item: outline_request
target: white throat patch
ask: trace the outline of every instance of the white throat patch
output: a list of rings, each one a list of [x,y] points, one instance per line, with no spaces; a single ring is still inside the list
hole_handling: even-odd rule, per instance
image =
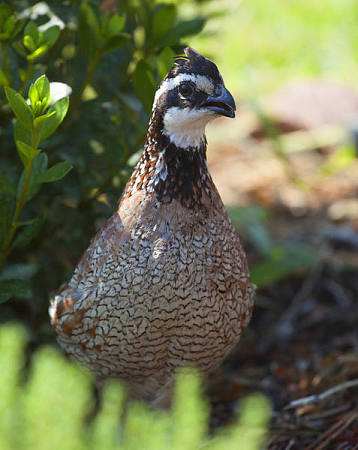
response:
[[[208,122],[217,117],[214,112],[203,109],[196,109],[186,108],[171,107],[166,112],[163,119],[163,132],[173,144],[180,148],[195,147],[200,147],[204,140],[205,136],[205,128]]]
[[[198,109],[193,109],[188,107],[184,108],[175,107],[173,106],[167,110],[163,118],[163,132],[170,140],[173,144],[180,148],[197,147],[201,146],[204,140],[205,128],[208,122],[216,117],[215,113],[204,108]],[[173,78],[169,78],[164,80],[157,91],[154,98],[153,109],[155,108],[160,97],[164,94],[174,89],[184,81],[192,81],[195,85],[197,89],[202,91],[209,95],[213,95],[215,87],[213,82],[207,77],[203,75],[199,75],[184,73]]]

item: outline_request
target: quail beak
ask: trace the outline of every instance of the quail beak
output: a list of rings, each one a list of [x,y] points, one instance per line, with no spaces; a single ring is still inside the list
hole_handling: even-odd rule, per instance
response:
[[[235,116],[236,107],[234,99],[229,91],[223,86],[220,94],[216,96],[210,96],[206,99],[204,104],[202,106],[209,110],[214,112],[219,115],[225,116],[230,118],[234,118]]]

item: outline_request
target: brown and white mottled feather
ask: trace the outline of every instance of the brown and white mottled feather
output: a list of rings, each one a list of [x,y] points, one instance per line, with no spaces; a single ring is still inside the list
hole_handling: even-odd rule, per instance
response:
[[[238,236],[229,219],[208,171],[206,161],[206,141],[204,136],[195,147],[179,148],[165,132],[164,116],[168,109],[164,88],[156,99],[143,153],[123,194],[116,212],[99,232],[82,258],[69,283],[53,300],[50,310],[52,324],[65,351],[87,366],[99,377],[118,377],[126,382],[133,396],[154,403],[170,392],[175,370],[183,365],[194,365],[206,373],[217,367],[236,344],[251,315],[253,296],[245,255]]]

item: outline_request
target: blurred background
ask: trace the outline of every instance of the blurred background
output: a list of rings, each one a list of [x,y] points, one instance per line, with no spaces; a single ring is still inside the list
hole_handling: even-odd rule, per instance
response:
[[[234,120],[218,120],[208,127],[208,156],[211,173],[247,250],[253,280],[258,288],[253,319],[240,344],[221,369],[211,377],[206,389],[210,405],[210,430],[217,430],[232,423],[244,397],[253,392],[262,392],[271,402],[272,414],[267,436],[268,449],[334,448],[349,449],[358,446],[358,405],[357,398],[358,348],[358,4],[356,0],[244,0],[159,2],[146,0],[58,1],[38,2],[15,0],[0,4],[0,85],[11,87],[26,97],[30,84],[44,72],[51,81],[61,81],[72,87],[68,114],[54,135],[40,144],[51,165],[66,160],[74,167],[63,179],[44,184],[38,180],[39,164],[31,176],[35,187],[21,210],[21,222],[12,227],[17,196],[21,189],[22,162],[16,152],[12,114],[2,88],[0,94],[0,139],[1,155],[0,178],[1,271],[0,278],[1,322],[19,322],[26,330],[25,367],[31,368],[33,356],[43,344],[57,346],[46,315],[49,298],[68,277],[97,229],[110,215],[140,153],[155,89],[183,44],[189,44],[216,62],[228,88],[237,100],[238,114]],[[327,395],[292,405],[292,400],[328,391]]]

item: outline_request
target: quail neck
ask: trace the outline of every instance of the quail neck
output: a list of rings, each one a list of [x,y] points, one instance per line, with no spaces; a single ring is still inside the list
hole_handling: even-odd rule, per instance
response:
[[[191,49],[186,49],[185,57],[178,57],[174,66],[162,83],[156,93],[142,157],[137,166],[127,187],[125,195],[129,196],[138,189],[154,193],[158,202],[167,203],[175,199],[188,208],[198,208],[202,206],[202,196],[210,197],[216,191],[207,168],[205,127],[211,121],[221,115],[231,117],[235,117],[235,101],[225,87],[221,76],[214,64]]]

